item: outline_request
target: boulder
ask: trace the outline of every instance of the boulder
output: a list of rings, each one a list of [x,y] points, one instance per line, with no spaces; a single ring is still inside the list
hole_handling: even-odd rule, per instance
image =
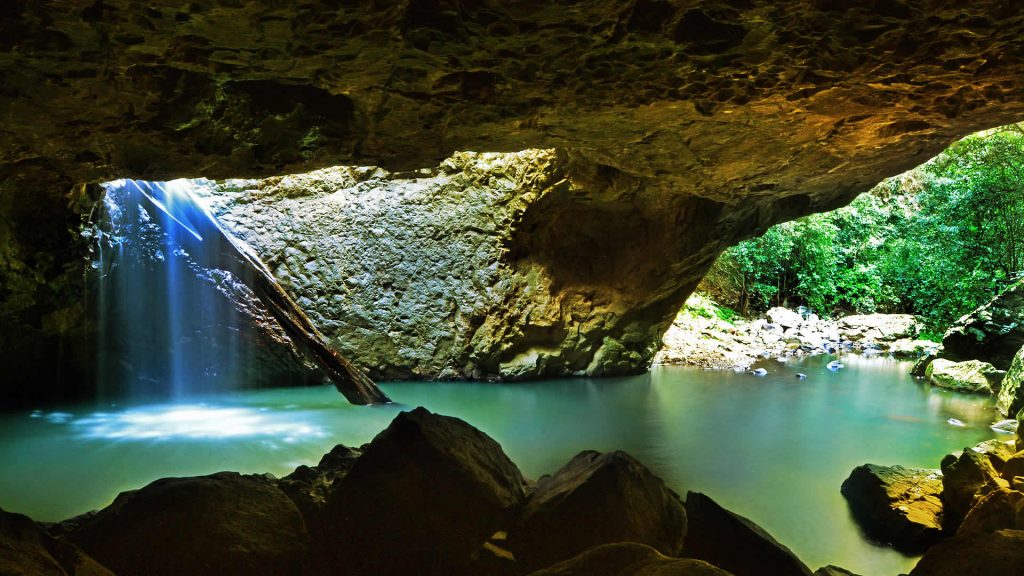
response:
[[[594,546],[621,541],[638,542],[649,546],[668,556],[677,555],[682,547],[687,528],[686,512],[677,495],[665,486],[662,480],[629,455],[621,451],[606,453],[586,451],[579,454],[553,475],[541,479],[529,497],[519,518],[509,534],[509,545],[519,561],[529,568],[544,566],[572,557]]]
[[[632,542],[623,542],[603,545],[589,550],[574,557],[533,573],[532,576],[733,576],[726,571],[700,560],[668,558],[649,546]]]
[[[1024,280],[1013,285],[998,295],[989,302],[957,320],[946,332],[943,339],[944,356],[954,360],[978,359],[989,362],[1000,369],[1008,369],[1014,357],[1024,344]]]
[[[208,476],[159,479],[142,489],[121,493],[110,506],[82,520],[70,529],[66,537],[120,576],[143,575],[148,576],[245,574],[273,576],[306,574],[308,535],[299,510],[270,477],[224,472]]]
[[[888,352],[894,357],[900,359],[914,359],[923,356],[935,355],[939,350],[940,344],[932,341],[907,338],[902,338],[894,341],[888,346]]]
[[[943,487],[941,473],[937,470],[906,468],[899,466],[879,466],[871,463],[856,467],[842,485],[841,492],[848,502],[854,517],[870,536],[894,545],[898,549],[909,551],[919,551],[924,550],[942,537],[943,521],[942,491]]]
[[[1008,481],[1018,476],[1024,476],[1024,451],[1020,451],[1007,458],[1003,468],[1000,472],[1002,477]]]
[[[511,519],[511,513],[525,500],[524,481],[519,470],[494,440],[460,419],[434,414],[421,407],[400,414],[364,448],[362,454],[342,481],[331,487],[324,510],[324,524],[331,538],[326,547],[333,552],[334,571],[358,574],[390,575],[395,574],[457,574],[467,572],[473,554],[497,531],[504,528]]]
[[[688,492],[686,502],[686,509],[689,522],[689,527],[683,550],[683,556],[701,559],[731,572],[737,576],[762,576],[768,574],[775,576],[810,576],[812,571],[787,548],[751,520],[724,509],[709,497],[701,493]]]
[[[781,307],[773,307],[767,311],[766,316],[771,323],[776,324],[786,329],[790,329],[797,328],[803,324],[803,319],[801,315],[788,309]]]
[[[1004,441],[996,439],[992,439],[980,443],[971,448],[972,451],[984,455],[989,461],[989,462],[998,473],[1002,474],[1006,464],[1016,453],[1014,441]]]
[[[1004,576],[1024,574],[1024,531],[1012,530],[1000,530],[993,533],[978,533],[954,537],[944,541],[931,548],[921,559],[911,572],[909,576]]]
[[[53,538],[38,525],[26,516],[7,512],[0,509],[0,575],[7,576],[114,576],[113,574],[72,544]]]
[[[840,328],[851,334],[862,333],[865,338],[883,341],[892,341],[907,338],[915,338],[920,332],[921,326],[913,315],[903,314],[870,314],[866,315],[853,315],[844,317],[839,320]]]
[[[318,465],[313,467],[302,465],[298,466],[293,473],[279,480],[278,485],[297,506],[309,526],[325,505],[332,488],[346,476],[362,453],[359,449],[352,448],[339,444],[322,457]]]
[[[957,531],[957,535],[994,532],[1003,529],[1024,529],[1024,493],[1006,488],[998,488],[990,492],[981,498],[967,514]]]
[[[929,381],[936,386],[962,392],[993,393],[993,381],[997,381],[1001,375],[991,364],[975,360],[960,362],[955,362],[942,358],[937,358],[928,365],[925,374]]]
[[[859,576],[854,573],[840,567],[832,565],[828,565],[820,568],[814,572],[813,576]]]
[[[997,400],[996,406],[1000,413],[1007,417],[1016,417],[1024,406],[1024,369],[1024,348],[1020,348],[1014,355],[1002,383]]]
[[[947,455],[941,462],[943,487],[944,527],[946,531],[954,533],[968,512],[974,505],[978,497],[984,496],[987,492],[1000,486],[1007,487],[1008,483],[1001,479],[987,456],[968,447],[960,453]]]
[[[926,376],[928,366],[937,358],[931,355],[926,355],[918,359],[913,366],[910,372],[912,376],[923,378]]]

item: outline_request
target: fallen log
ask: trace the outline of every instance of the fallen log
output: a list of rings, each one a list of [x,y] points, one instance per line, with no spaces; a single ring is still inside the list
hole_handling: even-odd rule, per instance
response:
[[[217,262],[208,264],[212,267],[225,269],[243,280],[279,323],[299,351],[317,365],[351,403],[359,405],[387,403],[391,400],[374,383],[370,378],[356,368],[330,346],[323,334],[312,324],[308,317],[274,277],[269,269],[249,247],[230,233],[187,190],[169,189],[162,183],[143,181],[125,180],[127,190],[156,222],[162,213],[190,233],[177,238],[193,256],[215,255]]]

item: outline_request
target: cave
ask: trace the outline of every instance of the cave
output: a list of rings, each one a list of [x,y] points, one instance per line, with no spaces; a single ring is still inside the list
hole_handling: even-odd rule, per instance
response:
[[[257,530],[236,555],[207,565],[204,573],[336,573],[356,557],[352,573],[587,574],[588,562],[624,576],[661,563],[683,574],[747,574],[751,567],[731,564],[729,550],[751,549],[764,574],[811,573],[796,556],[822,566],[832,557],[805,532],[781,523],[786,511],[748,502],[764,490],[789,491],[784,471],[757,486],[686,469],[640,439],[664,434],[713,440],[738,426],[757,439],[732,457],[756,462],[782,445],[816,453],[786,427],[790,397],[736,397],[746,414],[715,398],[699,371],[686,377],[689,392],[660,383],[665,368],[651,368],[681,308],[725,250],[780,223],[842,207],[880,182],[916,167],[968,134],[1024,120],[1024,19],[1007,0],[970,3],[697,1],[571,2],[372,2],[361,5],[200,0],[184,4],[94,0],[62,3],[15,0],[0,8],[0,111],[0,360],[5,369],[0,415],[15,433],[0,446],[18,467],[32,463],[26,427],[46,423],[76,436],[65,448],[68,474],[102,467],[62,509],[45,503],[54,479],[33,487],[14,474],[0,506],[49,524],[102,507],[100,514],[46,526],[0,510],[0,551],[43,547],[11,573],[171,573],[199,573],[194,565],[136,558],[104,543],[116,534],[127,551],[167,545],[166,555],[212,557],[203,540],[186,538],[189,517],[175,517],[177,536],[131,539],[149,527],[118,520],[180,502],[226,547],[263,513],[283,523],[280,537]],[[542,535],[573,533],[557,505],[576,506],[577,525],[602,526],[600,505],[559,496],[574,474],[599,479],[592,498],[613,498],[626,480],[644,485],[645,503],[606,512],[660,522],[655,532],[610,534],[559,549]],[[909,571],[917,560],[860,536],[842,506],[832,508],[847,531],[837,558],[869,570]],[[962,323],[964,360],[978,357],[976,331],[1011,326],[1014,318],[993,305]],[[985,419],[989,404],[938,395],[927,412]],[[827,426],[833,404],[857,406],[857,399],[821,395],[802,400],[818,426]],[[388,529],[436,495],[439,517],[398,535]],[[796,555],[748,520],[694,491],[680,504],[682,490],[700,489],[794,542]],[[177,189],[212,226],[201,232],[170,204]],[[1009,368],[1020,341],[1004,339],[983,348],[1000,347],[999,371]],[[235,491],[252,503],[228,514],[213,504]],[[1009,546],[1024,533],[1010,528],[974,547]],[[150,449],[168,464],[127,472]],[[527,482],[500,446],[469,424],[488,430],[538,484]],[[959,448],[985,439],[986,425],[956,440]],[[441,478],[455,487],[438,495],[424,489]],[[446,523],[446,515],[477,508],[464,523]],[[639,542],[654,549],[595,547],[621,541]],[[896,447],[932,441],[909,431]],[[126,197],[131,185],[167,198]],[[940,574],[934,561],[924,561],[913,574]],[[358,525],[367,531],[357,543],[342,542]],[[931,550],[959,550],[960,535]],[[244,475],[218,473],[222,459]],[[473,422],[472,404],[491,407]],[[415,405],[469,419],[448,419]],[[722,454],[694,451],[712,463]],[[180,484],[156,479],[192,475]]]

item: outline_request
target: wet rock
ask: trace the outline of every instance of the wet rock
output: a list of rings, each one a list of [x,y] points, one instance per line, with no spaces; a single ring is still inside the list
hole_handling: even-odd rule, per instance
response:
[[[1014,355],[1006,374],[1002,382],[1002,386],[997,399],[996,406],[1000,413],[1008,417],[1016,417],[1024,406],[1024,359],[1024,348],[1020,348]]]
[[[1020,451],[1007,458],[1004,467],[1000,471],[1003,478],[1009,481],[1018,476],[1024,476],[1024,451]]]
[[[893,341],[888,347],[889,354],[898,359],[916,359],[923,356],[936,355],[942,346],[938,343],[927,340],[920,340],[904,338]]]
[[[854,469],[842,485],[841,492],[847,500],[854,516],[869,535],[907,551],[919,551],[925,549],[941,538],[943,529],[942,480],[941,473],[937,470],[905,468],[901,466],[888,467],[871,464],[865,464]]]
[[[291,474],[279,480],[278,485],[295,503],[307,521],[318,513],[326,503],[327,498],[335,484],[340,482],[348,473],[362,454],[361,450],[339,444],[322,457],[318,465],[312,467],[301,465]]]
[[[949,532],[956,531],[963,519],[979,498],[999,487],[1007,487],[1007,482],[1002,480],[990,460],[986,455],[968,448],[957,454],[949,454],[941,462],[943,489],[942,495],[944,510],[944,529]]]
[[[955,362],[942,358],[937,358],[928,365],[925,372],[926,378],[934,385],[956,391],[978,393],[992,393],[994,388],[992,382],[1000,380],[1001,374],[990,364],[974,360],[962,362]],[[997,384],[994,389],[999,389]]]
[[[81,522],[65,537],[121,576],[219,575],[233,573],[274,576],[305,574],[308,549],[308,534],[298,509],[270,477],[224,472],[208,476],[160,479],[141,489],[120,494],[111,505]]]
[[[323,513],[330,539],[326,548],[334,552],[334,557],[324,561],[336,571],[344,570],[356,574],[394,575],[403,574],[460,574],[467,570],[473,554],[498,530],[504,529],[525,496],[523,476],[494,440],[460,419],[434,414],[422,408],[400,414],[365,447],[362,455],[341,482],[332,487]]]
[[[988,533],[1003,529],[1024,529],[1024,493],[1001,487],[990,492],[979,500],[970,510],[955,534],[962,535],[978,533]]]
[[[72,544],[53,538],[37,524],[25,516],[0,510],[0,574],[7,576],[114,576],[113,574]]]
[[[733,576],[728,572],[700,560],[668,558],[649,546],[631,542],[623,542],[599,546],[582,553],[577,556],[531,574],[531,576],[724,576]]]
[[[601,453],[585,450],[554,474],[541,479],[529,497],[518,520],[509,535],[510,546],[519,561],[528,567],[543,566],[566,559],[595,546],[612,542],[627,541],[644,543],[669,556],[678,555],[687,531],[686,512],[677,495],[665,486],[663,481],[628,454],[621,452]]]
[[[999,369],[1009,369],[1014,357],[1024,344],[1024,282],[1018,282],[1007,289],[979,308],[957,320],[947,331],[943,338],[944,356],[954,360],[978,359],[989,362]]]
[[[931,548],[921,559],[911,572],[909,576],[1004,576],[1024,573],[1024,531],[1012,530],[1000,530],[993,533],[973,534],[958,536],[946,540]]]
[[[683,556],[701,559],[731,572],[737,576],[761,576],[765,574],[780,576],[811,576],[811,571],[788,548],[778,542],[760,527],[748,519],[733,513],[723,508],[706,495],[689,491],[686,501],[686,508],[689,525],[687,536],[683,549]]]
[[[930,364],[937,358],[931,355],[927,355],[918,359],[914,364],[910,372],[911,376],[922,378],[926,377],[927,369]]]

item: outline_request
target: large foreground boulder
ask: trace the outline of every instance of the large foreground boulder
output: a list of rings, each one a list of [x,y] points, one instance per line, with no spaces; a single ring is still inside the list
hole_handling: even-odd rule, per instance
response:
[[[632,542],[625,542],[603,545],[584,552],[574,557],[533,573],[531,576],[733,576],[726,571],[700,560],[688,559],[668,558],[649,546]]]
[[[1002,487],[1007,487],[1008,483],[1002,479],[987,455],[967,447],[962,452],[948,455],[940,463],[943,476],[944,529],[949,532],[955,532],[967,514],[979,499],[992,490]]]
[[[399,575],[456,574],[470,572],[471,557],[495,531],[506,528],[512,513],[525,498],[524,481],[519,470],[494,440],[460,419],[434,414],[421,407],[398,415],[386,429],[376,436],[341,482],[333,486],[324,510],[324,519],[331,532],[336,567],[348,574]]]
[[[937,470],[906,468],[897,465],[891,467],[866,464],[854,469],[842,485],[841,492],[847,500],[854,517],[869,535],[903,550],[912,551],[924,550],[941,538],[943,529],[942,482],[941,473]]]
[[[0,576],[114,576],[112,572],[103,567],[72,544],[58,540],[50,536],[38,525],[26,516],[7,512],[0,509]]]
[[[964,535],[978,533],[988,533],[1003,529],[1024,529],[1024,493],[1018,491],[1000,487],[983,496],[971,509],[957,530],[957,535]]]
[[[606,453],[586,451],[579,454],[552,476],[543,478],[529,497],[521,515],[509,535],[509,543],[519,562],[529,568],[544,566],[572,557],[590,548],[603,544],[624,541],[644,543],[669,556],[677,555],[682,547],[687,529],[686,512],[677,495],[665,486],[664,482],[631,456],[621,451]]]
[[[1020,348],[1014,355],[1001,387],[997,400],[996,406],[1000,413],[1007,417],[1016,417],[1018,413],[1024,406],[1024,369],[1024,348]]]
[[[1024,531],[1012,530],[1001,530],[993,533],[981,534],[960,535],[942,542],[931,548],[921,559],[909,576],[1004,576],[1024,574]]]
[[[141,489],[120,494],[111,505],[72,527],[66,537],[120,576],[216,576],[226,574],[243,574],[257,576],[305,575],[308,549],[308,534],[298,509],[270,477],[223,472],[209,476],[160,479]]]
[[[975,360],[956,362],[942,358],[937,358],[928,365],[925,371],[926,378],[934,385],[956,391],[988,394],[999,389],[999,384],[1003,377],[1003,373],[988,363]]]
[[[963,360],[978,359],[989,362],[999,369],[1008,369],[1015,355],[1024,345],[1024,282],[1018,282],[998,295],[989,302],[957,320],[946,332],[943,339],[943,355],[953,360]]]
[[[733,513],[723,508],[703,493],[689,492],[686,501],[686,508],[689,524],[687,536],[683,550],[683,556],[701,559],[731,572],[737,576],[812,576],[809,568],[787,548],[751,520]]]

